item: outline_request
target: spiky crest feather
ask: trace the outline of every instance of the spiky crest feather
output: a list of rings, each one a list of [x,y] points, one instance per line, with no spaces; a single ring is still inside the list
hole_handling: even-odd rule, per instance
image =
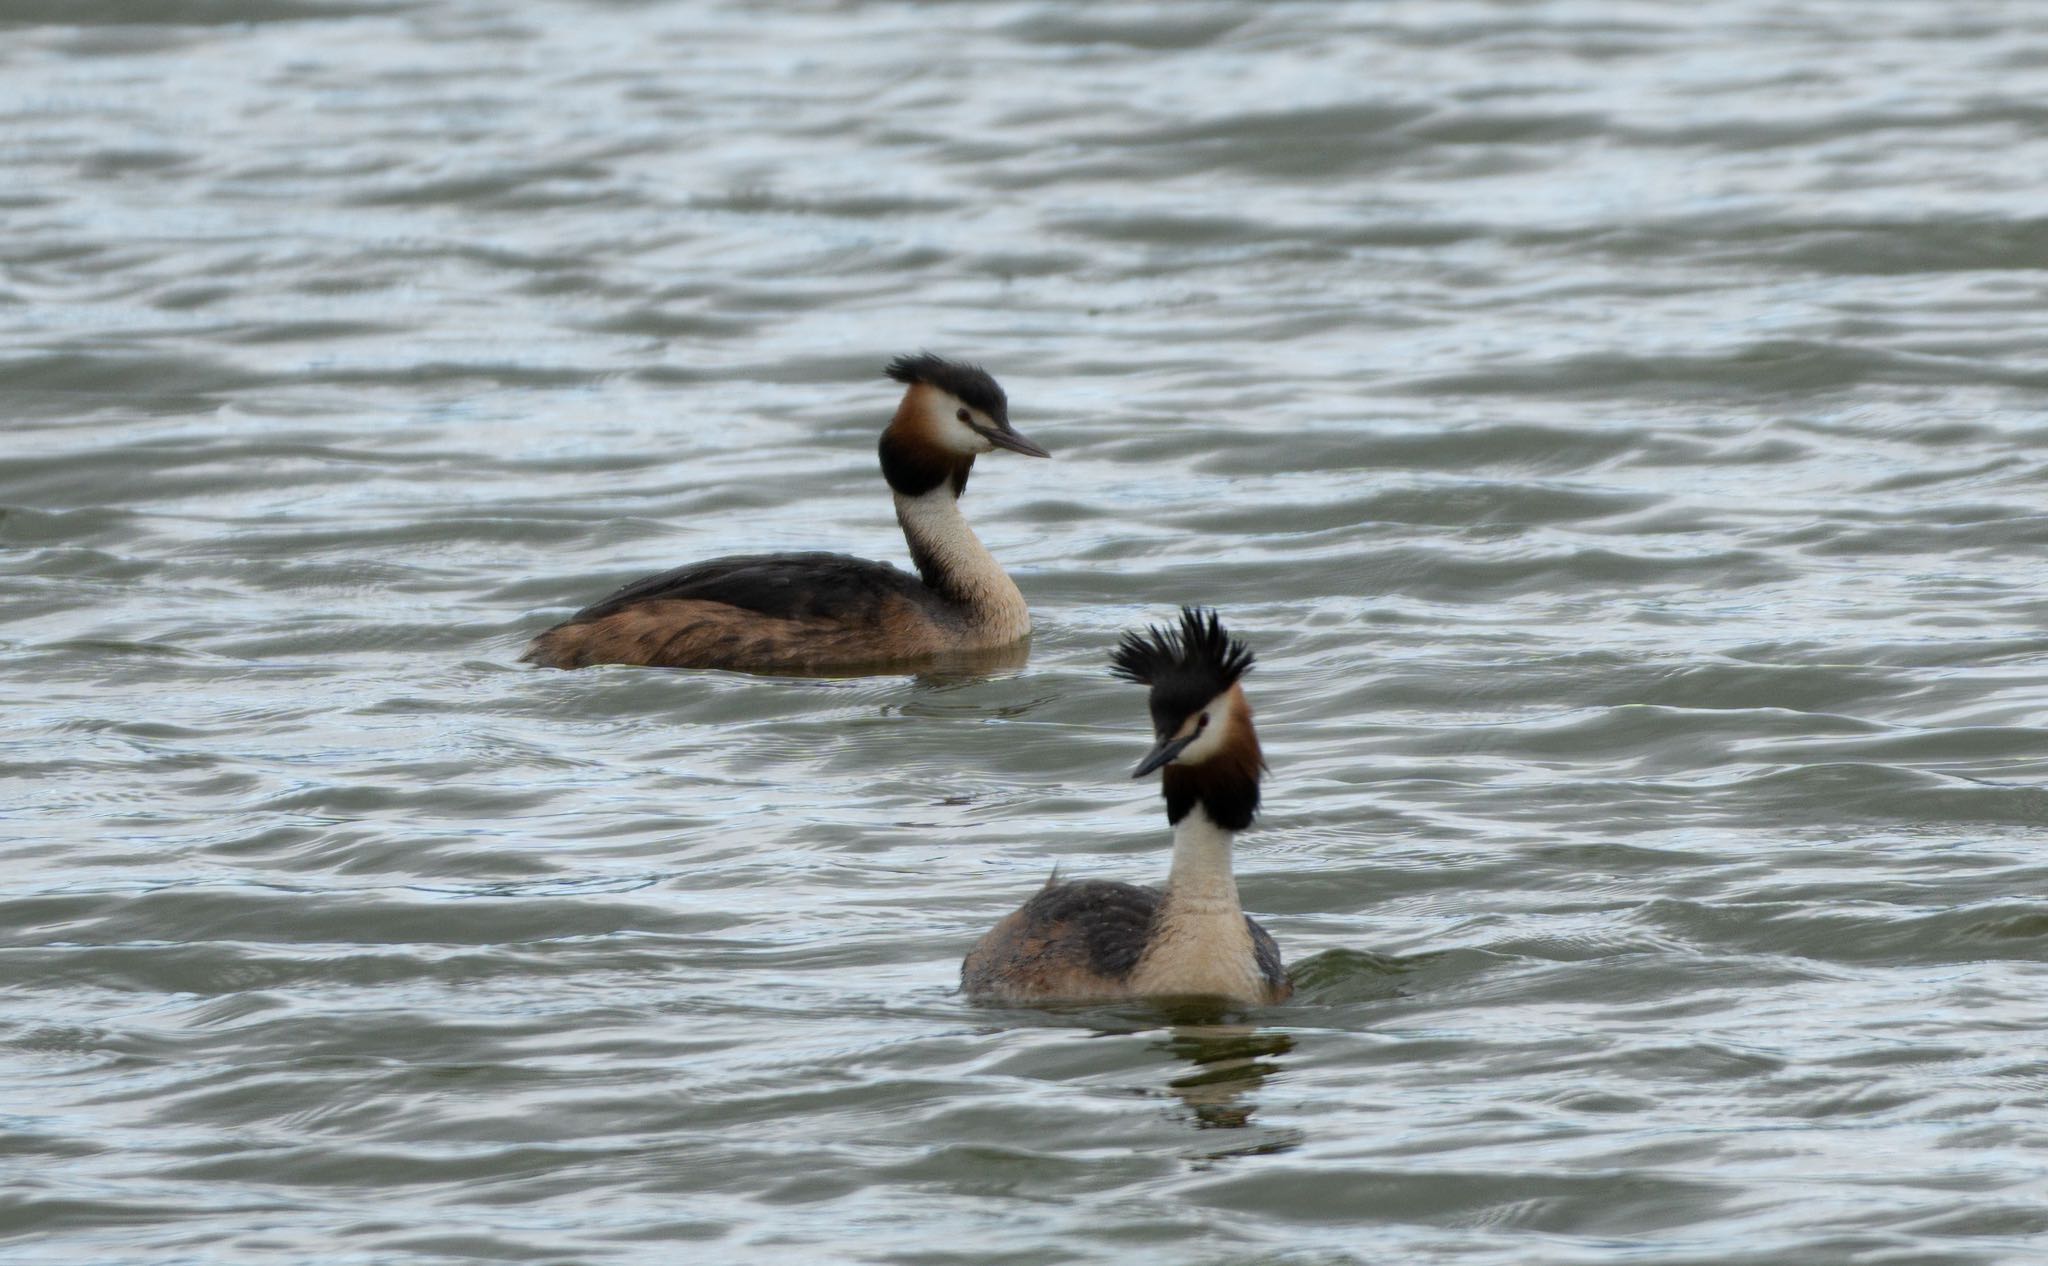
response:
[[[1177,628],[1150,626],[1142,633],[1127,633],[1112,656],[1114,676],[1150,687],[1149,708],[1156,732],[1162,739],[1176,731],[1187,718],[1230,690],[1254,664],[1253,652],[1224,629],[1215,610],[1183,606]],[[1237,737],[1215,757],[1198,765],[1168,764],[1162,771],[1162,788],[1171,822],[1177,823],[1199,802],[1214,823],[1231,831],[1247,828],[1257,810],[1263,758],[1249,712],[1240,695],[1232,725]]]
[[[1195,678],[1209,684],[1204,700],[1224,691],[1252,667],[1255,657],[1248,647],[1225,631],[1215,610],[1183,605],[1179,627],[1171,629],[1148,625],[1143,634],[1127,631],[1112,656],[1112,675],[1134,683],[1154,686],[1171,677]]]

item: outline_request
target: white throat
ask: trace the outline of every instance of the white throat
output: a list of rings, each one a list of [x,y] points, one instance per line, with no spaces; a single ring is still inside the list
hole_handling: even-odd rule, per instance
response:
[[[1177,914],[1225,914],[1243,916],[1232,864],[1232,846],[1235,833],[1217,825],[1198,801],[1174,827],[1172,859],[1166,889],[1168,906]]]
[[[1029,610],[1019,589],[979,540],[959,510],[957,499],[944,484],[917,497],[894,493],[897,518],[920,571],[936,571],[943,579],[942,589],[965,604],[969,618],[992,646],[1019,640],[1030,632]]]

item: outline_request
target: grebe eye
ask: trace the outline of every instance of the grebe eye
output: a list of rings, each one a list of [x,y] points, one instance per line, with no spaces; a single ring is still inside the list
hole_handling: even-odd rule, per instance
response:
[[[1200,715],[1197,725],[1197,733],[1206,728],[1210,720],[1209,714],[1205,712]]]
[[[956,414],[957,420],[963,423],[969,423],[971,419],[969,411],[964,408],[960,408]]]

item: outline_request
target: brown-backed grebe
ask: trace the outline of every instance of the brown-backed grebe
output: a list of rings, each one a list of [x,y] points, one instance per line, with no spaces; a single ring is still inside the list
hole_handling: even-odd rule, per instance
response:
[[[985,934],[962,964],[962,990],[977,1000],[1009,1003],[1199,996],[1248,1005],[1280,1002],[1293,992],[1272,936],[1242,912],[1232,868],[1232,837],[1251,823],[1258,806],[1263,757],[1240,679],[1253,663],[1251,651],[1224,631],[1215,612],[1183,607],[1179,627],[1126,634],[1112,657],[1114,675],[1150,687],[1150,708],[1158,743],[1132,773],[1137,778],[1160,769],[1174,849],[1164,890],[1099,880],[1061,882],[1056,876],[1024,905]]]
[[[694,564],[632,583],[535,637],[522,657],[528,662],[561,669],[607,664],[733,669],[777,673],[876,671],[952,652],[975,652],[1020,643],[1030,632],[1029,610],[1015,584],[977,538],[957,507],[976,456],[999,448],[1040,458],[1048,452],[1010,427],[1004,390],[983,369],[926,354],[898,357],[884,371],[907,388],[879,444],[880,460],[917,575],[880,563],[827,553],[733,556]]]

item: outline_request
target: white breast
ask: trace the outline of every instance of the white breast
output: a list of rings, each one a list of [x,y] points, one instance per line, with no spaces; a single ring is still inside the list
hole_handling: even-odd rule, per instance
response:
[[[1242,912],[1191,912],[1177,916],[1169,909],[1130,979],[1135,992],[1154,995],[1217,995],[1248,1003],[1264,1002],[1271,992],[1258,965],[1250,933]]]

